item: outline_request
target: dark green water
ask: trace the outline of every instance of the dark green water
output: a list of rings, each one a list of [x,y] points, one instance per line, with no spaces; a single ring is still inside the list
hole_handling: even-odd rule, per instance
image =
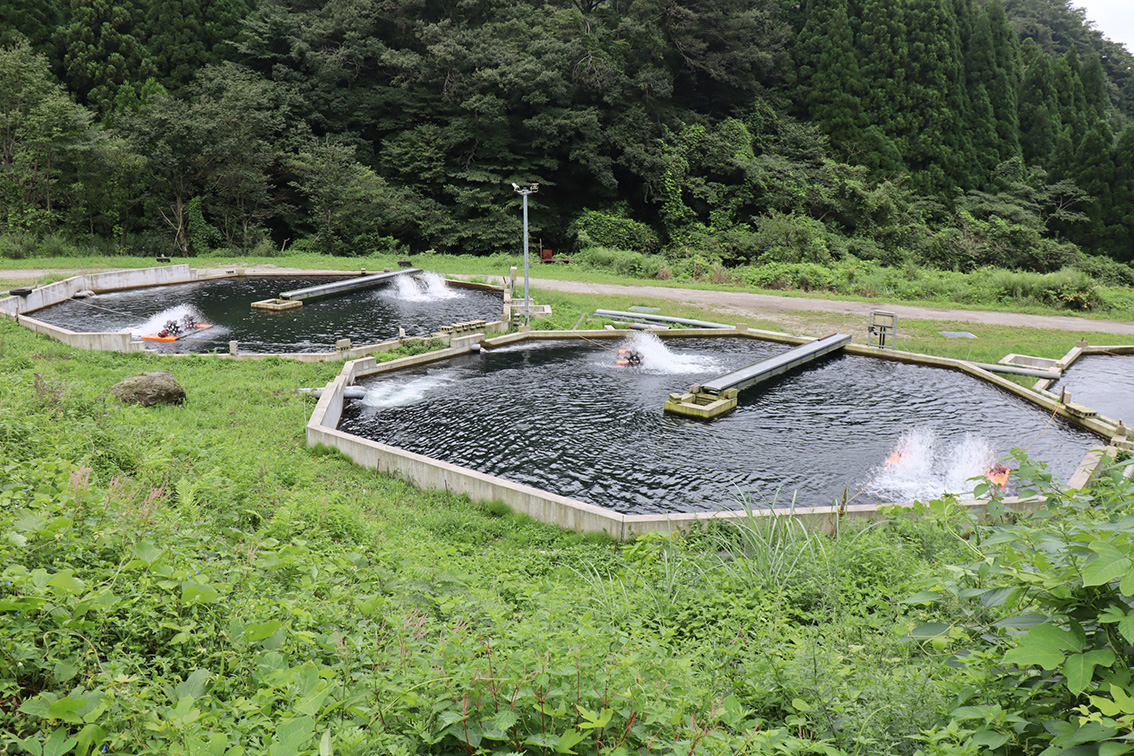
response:
[[[786,346],[745,339],[675,339],[664,344],[640,336],[634,345],[646,354],[644,368],[617,367],[612,352],[590,344],[539,343],[460,358],[364,381],[367,398],[347,401],[340,430],[626,513],[699,511],[776,504],[827,505],[846,493],[857,503],[904,501],[972,490],[975,477],[1018,446],[1050,464],[1055,474],[1066,481],[1097,438],[1003,391],[962,373],[839,354],[743,392],[738,410],[709,422],[668,415],[661,409],[668,393],[786,350]],[[886,459],[900,447],[902,462],[886,466]]]
[[[115,292],[69,301],[32,313],[34,318],[78,332],[108,332],[129,331],[138,336],[156,334],[166,321],[191,314],[197,321],[214,325],[176,343],[146,342],[151,348],[168,352],[190,352],[227,351],[230,340],[237,340],[241,351],[256,353],[333,351],[337,340],[346,338],[359,345],[397,337],[399,325],[410,335],[426,335],[455,322],[499,320],[502,310],[501,296],[489,292],[460,288],[441,288],[435,278],[431,288],[410,280],[303,303],[303,307],[281,312],[253,310],[252,302],[276,297],[280,292],[341,279],[326,277],[240,277]]]

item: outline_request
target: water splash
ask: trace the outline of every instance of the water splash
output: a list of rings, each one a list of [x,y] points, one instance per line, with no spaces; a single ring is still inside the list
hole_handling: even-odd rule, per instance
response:
[[[426,294],[428,299],[450,299],[457,298],[461,295],[449,286],[441,274],[431,271],[427,271],[422,276]]]
[[[442,276],[435,272],[426,272],[421,276],[399,275],[394,277],[392,281],[393,286],[387,288],[393,292],[394,298],[404,301],[412,301],[417,302],[442,300],[458,298],[460,294],[449,287]]]
[[[682,374],[706,372],[715,368],[716,361],[710,356],[703,353],[693,354],[674,352],[654,333],[642,331],[632,335],[620,348],[633,351],[641,356],[641,364],[636,369],[667,374]]]
[[[181,304],[161,311],[151,316],[144,322],[131,328],[131,332],[135,338],[148,335],[154,335],[159,333],[169,321],[181,321],[186,315],[199,322],[203,320],[201,314],[194,306],[187,304]]]
[[[369,389],[361,401],[364,406],[376,410],[384,408],[406,406],[422,401],[428,394],[439,387],[452,381],[451,377],[443,375],[431,375],[414,379],[407,382],[384,382]]]
[[[980,480],[972,480],[984,475],[997,460],[996,450],[988,440],[976,434],[966,433],[956,442],[938,439],[934,429],[926,427],[917,427],[903,433],[891,453],[875,472],[875,476],[866,490],[882,500],[899,501],[925,500],[949,493],[970,495]]]

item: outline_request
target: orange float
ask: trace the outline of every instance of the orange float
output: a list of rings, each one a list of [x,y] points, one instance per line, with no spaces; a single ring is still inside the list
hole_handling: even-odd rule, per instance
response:
[[[196,323],[189,327],[193,330],[176,334],[164,329],[155,335],[142,335],[141,340],[148,341],[174,342],[185,338],[198,330],[208,329],[214,326],[207,324]]]
[[[992,484],[1003,490],[1007,485],[1010,473],[1010,468],[1000,464],[994,464],[985,474],[985,478]]]

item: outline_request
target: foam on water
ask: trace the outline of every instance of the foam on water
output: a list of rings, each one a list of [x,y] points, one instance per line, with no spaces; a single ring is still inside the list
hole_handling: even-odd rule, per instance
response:
[[[972,479],[982,477],[997,460],[997,452],[988,440],[976,434],[967,433],[955,444],[939,440],[931,427],[917,427],[903,433],[889,456],[879,467],[867,490],[885,500],[898,501],[921,500],[938,497],[946,493],[970,494],[981,481]]]
[[[361,402],[365,407],[377,410],[382,408],[408,406],[422,401],[431,391],[453,380],[449,375],[429,375],[416,378],[407,382],[384,382],[376,385],[367,391]]]
[[[393,294],[396,299],[415,302],[432,301],[458,298],[460,294],[449,287],[442,276],[435,272],[427,271],[420,278],[408,275],[400,275],[393,278],[393,286],[388,288]]]
[[[180,321],[187,315],[198,321],[203,321],[200,313],[194,306],[187,304],[181,304],[161,311],[152,316],[142,323],[131,328],[131,332],[134,337],[157,334],[164,328],[166,323],[170,321]]]
[[[665,374],[676,374],[699,373],[714,369],[716,363],[712,357],[703,353],[684,353],[671,351],[655,333],[640,331],[632,335],[621,347],[638,353],[642,359],[641,365],[636,369]]]

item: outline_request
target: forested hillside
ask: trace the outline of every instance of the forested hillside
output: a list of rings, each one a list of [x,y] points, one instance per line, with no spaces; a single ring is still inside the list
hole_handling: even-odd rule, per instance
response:
[[[177,0],[6,0],[0,20],[0,213],[0,256],[15,256],[47,235],[97,244],[109,252],[203,254],[222,248],[265,254],[284,248],[354,256],[379,251],[488,253],[519,248],[518,200],[509,183],[540,183],[532,208],[533,234],[558,250],[614,248],[695,261],[705,269],[849,259],[965,270],[993,266],[1048,272],[1069,266],[1122,282],[1134,273],[1093,256],[1134,260],[1134,59],[1061,0],[628,0],[517,3],[498,0]]]

